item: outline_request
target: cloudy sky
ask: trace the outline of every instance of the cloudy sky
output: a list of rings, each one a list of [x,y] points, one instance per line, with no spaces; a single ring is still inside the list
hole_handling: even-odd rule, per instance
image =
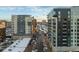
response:
[[[0,19],[10,20],[11,19],[11,15],[19,15],[17,14],[21,15],[25,14],[26,15],[31,15],[41,19],[42,16],[42,19],[47,17],[45,16],[54,8],[50,6],[51,7],[47,6],[23,6],[15,7],[17,6],[12,7],[10,6],[8,7],[0,7]],[[39,16],[40,16],[40,17],[39,18]]]

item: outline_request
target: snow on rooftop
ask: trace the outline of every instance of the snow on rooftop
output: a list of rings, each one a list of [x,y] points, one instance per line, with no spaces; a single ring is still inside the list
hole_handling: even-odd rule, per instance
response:
[[[31,38],[25,38],[21,40],[16,40],[13,44],[4,50],[2,51],[5,52],[23,52],[27,46]]]

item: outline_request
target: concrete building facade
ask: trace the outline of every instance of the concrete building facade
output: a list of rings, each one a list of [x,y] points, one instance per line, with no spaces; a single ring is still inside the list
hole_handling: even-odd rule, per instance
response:
[[[56,17],[58,19],[56,20],[57,19],[52,19],[52,21],[50,21],[52,24],[51,28],[52,27],[53,28],[52,32],[54,33],[52,33],[53,35],[56,31],[57,28],[57,34],[56,32],[57,35],[57,46],[61,47],[65,46],[67,46],[65,47],[70,46],[70,18],[71,20],[69,12],[70,13],[71,12],[70,9],[66,8],[57,8],[53,10],[53,12],[54,14],[50,16]],[[55,38],[56,40],[56,37],[51,38],[54,40]],[[49,18],[48,22],[49,20],[50,20]],[[54,41],[53,43],[55,43]]]
[[[48,27],[48,31],[50,27],[51,30],[48,32],[52,33],[48,36],[51,36],[53,41],[54,46],[57,47],[69,47],[70,45],[70,24],[71,14],[71,10],[68,8],[57,8],[53,9],[53,11],[49,14],[48,15],[48,25],[50,25],[52,26],[48,26],[49,28]],[[53,18],[54,16],[54,20]],[[51,13],[52,13],[52,14],[51,15]],[[52,24],[50,24],[50,23],[51,23]],[[54,36],[55,36],[55,37],[54,38]]]
[[[49,17],[51,18],[48,18],[48,30],[50,30],[49,33],[51,33],[53,34],[50,34],[49,35],[49,39],[51,36],[52,42],[53,40],[54,50],[59,51],[79,51],[78,47],[79,45],[79,7],[77,6],[73,6],[69,8],[66,8],[62,10],[62,8],[58,8],[52,9],[54,10],[50,12],[48,16]],[[63,46],[62,42],[63,44],[63,40],[67,41],[66,42],[64,42],[68,44],[65,46]],[[52,23],[55,21],[52,19],[56,19],[55,20],[56,25],[55,23],[56,26],[55,27],[53,26],[54,24]],[[57,39],[55,36],[54,38],[54,35],[51,35],[54,34],[55,34],[57,35]],[[53,30],[55,29],[55,32],[57,28],[57,33],[55,33]],[[66,35],[61,35],[64,33],[68,34]],[[54,39],[56,41],[57,40],[57,42],[54,42]],[[60,37],[59,39],[58,36]],[[52,24],[53,24],[53,25],[50,25]],[[59,20],[61,21],[58,21]]]

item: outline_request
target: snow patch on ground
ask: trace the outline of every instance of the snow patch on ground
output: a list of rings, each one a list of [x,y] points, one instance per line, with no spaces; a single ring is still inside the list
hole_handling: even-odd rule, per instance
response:
[[[4,50],[2,51],[5,52],[23,52],[27,46],[29,42],[31,39],[32,38],[25,38],[21,40],[16,40],[13,44]]]

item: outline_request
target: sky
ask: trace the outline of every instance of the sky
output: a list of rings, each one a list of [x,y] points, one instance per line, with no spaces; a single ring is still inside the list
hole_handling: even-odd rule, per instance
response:
[[[4,7],[0,7],[0,19],[9,20],[7,21],[11,20],[11,16],[14,15],[31,15],[37,18],[38,19],[39,17],[39,21],[41,19],[46,19],[46,15],[54,8],[51,6],[6,6],[8,7],[2,6]]]

